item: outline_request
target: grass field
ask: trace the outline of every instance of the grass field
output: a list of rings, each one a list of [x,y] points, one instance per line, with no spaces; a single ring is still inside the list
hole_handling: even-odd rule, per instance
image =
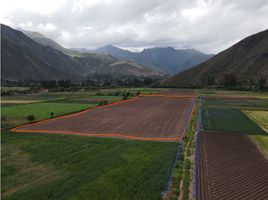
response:
[[[175,154],[177,143],[146,142],[125,140],[106,139],[87,137],[52,135],[29,133],[12,134],[9,132],[2,132],[2,195],[3,199],[17,199],[24,200],[33,199],[37,200],[46,199],[60,199],[64,200],[69,199],[137,199],[160,199],[160,194],[163,189],[166,182],[170,166]]]
[[[250,118],[258,124],[268,133],[268,111],[251,111],[245,110],[244,113]]]
[[[96,104],[85,104],[65,103],[35,103],[37,104],[17,105],[5,107],[2,108],[2,115],[3,117],[7,116],[14,117],[26,117],[31,114],[35,115],[36,119],[39,120],[44,118],[48,118],[50,117],[50,113],[53,112],[55,116],[62,115],[66,113],[70,113],[78,110],[82,110],[95,105]]]
[[[34,104],[12,105],[2,106],[1,111],[1,122],[2,128],[4,128],[21,124],[29,122],[27,120],[27,116],[29,115],[33,115],[35,116],[35,120],[39,120],[47,118],[50,118],[50,113],[54,111],[54,116],[59,116],[65,114],[74,112],[88,108],[97,105],[95,104],[88,104],[68,103],[32,103]]]
[[[268,158],[268,111],[249,111],[247,110],[242,112],[246,113],[245,114],[255,122],[261,126],[266,132],[267,133],[266,135],[254,136],[251,137],[256,144],[261,148]]]
[[[252,139],[257,145],[265,154],[268,159],[268,135],[254,135],[250,137],[252,138]]]

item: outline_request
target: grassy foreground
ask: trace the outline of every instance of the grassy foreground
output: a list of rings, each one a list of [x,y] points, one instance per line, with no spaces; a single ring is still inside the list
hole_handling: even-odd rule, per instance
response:
[[[163,189],[166,182],[170,166],[175,154],[176,148],[176,143],[147,142],[86,137],[54,135],[27,133],[12,134],[9,132],[2,132],[2,199],[17,199],[24,200],[33,199],[37,200],[50,199],[60,199],[64,200],[69,199],[141,199],[160,199],[160,194]]]

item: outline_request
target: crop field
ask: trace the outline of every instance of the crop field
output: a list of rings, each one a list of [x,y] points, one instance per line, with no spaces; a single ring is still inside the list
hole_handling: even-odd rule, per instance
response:
[[[261,94],[246,92],[217,92],[212,92],[206,95],[203,105],[202,120],[201,119],[203,131],[199,138],[199,144],[198,153],[199,157],[198,182],[198,199],[208,199],[212,200],[217,199],[241,199],[245,200],[250,199],[268,199],[268,162],[266,158],[268,150],[268,135],[266,131],[268,103],[266,94]]]
[[[268,100],[264,99],[236,99],[224,98],[226,99],[218,98],[208,98],[206,99],[206,103],[209,107],[214,108],[212,107],[219,108],[240,109],[253,110],[268,110]]]
[[[262,93],[255,91],[233,91],[227,90],[203,89],[197,89],[196,92],[197,93],[200,95],[211,98],[230,99],[246,99],[244,100],[251,99],[268,99],[268,94],[266,93]]]
[[[203,200],[211,199],[210,200],[218,199],[216,200],[237,199],[249,200],[256,199],[260,200],[268,199],[268,162],[257,149],[247,136],[238,134],[226,134],[214,132],[213,133],[203,132],[202,131],[199,142],[199,164],[200,168],[199,179],[199,188],[198,199]]]
[[[43,121],[37,123],[19,127],[12,130],[18,132],[42,132],[51,133],[74,134],[86,135],[90,136],[123,137],[136,139],[177,140],[181,139],[182,134],[185,128],[188,118],[189,112],[191,112],[193,102],[193,98],[184,98],[172,97],[145,96],[141,97],[137,97],[127,101],[87,110],[83,112]]]
[[[59,200],[88,199],[100,200],[107,199],[134,199],[155,200],[160,199],[160,195],[166,183],[172,162],[174,158],[177,144],[168,142],[157,142],[130,140],[123,140],[104,138],[85,137],[61,135],[39,134],[29,133],[12,134],[5,130],[2,134],[2,167],[1,171],[2,183],[1,192],[3,200],[19,199],[24,200],[34,199],[36,200],[55,199]]]
[[[205,130],[212,131],[226,132],[235,133],[258,134],[262,134],[265,133],[255,122],[251,120],[241,111],[237,109],[233,109],[213,108],[209,108],[209,107],[205,109],[204,110],[202,114],[202,126]]]

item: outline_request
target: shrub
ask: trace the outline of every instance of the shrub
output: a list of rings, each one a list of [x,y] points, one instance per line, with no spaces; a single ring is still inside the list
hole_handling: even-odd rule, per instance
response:
[[[27,118],[28,121],[30,122],[34,120],[35,120],[35,116],[33,115],[28,115]]]
[[[50,115],[50,117],[53,117],[54,116],[54,112],[51,112]]]
[[[103,101],[98,102],[98,106],[101,106],[109,104],[108,103],[108,101],[107,100],[103,100]]]
[[[190,169],[191,165],[191,161],[188,159],[186,159],[184,163],[184,169]]]
[[[123,97],[123,100],[127,100],[128,99],[128,95],[126,93]]]

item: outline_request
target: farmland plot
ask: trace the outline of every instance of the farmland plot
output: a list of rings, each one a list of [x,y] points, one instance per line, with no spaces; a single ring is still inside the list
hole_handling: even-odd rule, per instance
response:
[[[243,135],[217,133],[217,132],[212,133],[202,132],[199,142],[200,147],[199,152],[200,173],[199,174],[199,190],[198,199],[203,200],[216,200],[237,199],[250,200],[257,199],[255,200],[268,199],[268,162],[257,149],[247,136]]]
[[[102,107],[93,108],[82,112],[53,119],[48,120],[33,124],[19,127],[12,130],[18,132],[41,132],[52,133],[75,134],[91,136],[120,137],[124,137],[136,139],[161,140],[176,140],[181,139],[184,130],[189,116],[189,112],[191,112],[193,101],[193,95],[191,98],[163,97],[149,97],[145,96],[143,97],[138,97],[134,99]]]

